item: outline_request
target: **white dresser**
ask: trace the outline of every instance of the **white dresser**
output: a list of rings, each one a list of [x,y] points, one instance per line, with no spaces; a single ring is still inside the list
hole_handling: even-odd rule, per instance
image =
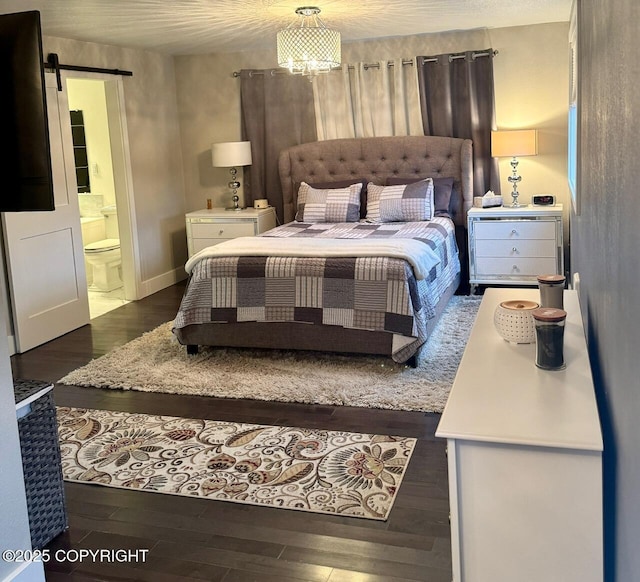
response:
[[[269,207],[265,209],[258,209],[248,208],[240,211],[226,210],[222,208],[206,209],[185,214],[188,250],[189,257],[206,247],[214,245],[227,240],[243,236],[254,236],[276,227],[276,216],[274,207]]]
[[[474,287],[478,284],[537,285],[536,276],[542,274],[564,274],[562,204],[551,206],[534,206],[530,205],[519,208],[502,207],[490,208],[471,208],[468,214],[470,284]]]
[[[493,324],[494,308],[502,301],[512,299],[539,300],[538,290],[491,288],[486,291],[435,436],[447,438],[453,570],[453,582],[603,582],[602,437],[577,293],[565,290],[564,304],[567,315],[564,346],[566,369],[561,371],[544,371],[535,366],[535,344],[510,344],[499,336]]]

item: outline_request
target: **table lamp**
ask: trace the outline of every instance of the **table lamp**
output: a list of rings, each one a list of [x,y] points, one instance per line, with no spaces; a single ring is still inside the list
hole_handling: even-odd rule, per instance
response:
[[[519,193],[517,189],[517,184],[521,181],[521,177],[517,172],[518,161],[517,156],[526,156],[537,155],[537,130],[514,130],[510,131],[491,131],[491,155],[494,157],[503,157],[512,156],[511,164],[512,170],[512,175],[507,179],[513,185],[511,207],[516,208],[523,206],[518,200]]]
[[[227,186],[232,190],[232,198],[234,206],[225,209],[238,211],[243,210],[238,203],[239,199],[237,192],[241,185],[237,178],[237,170],[236,166],[246,166],[251,165],[252,161],[251,150],[251,145],[249,141],[244,141],[240,142],[230,142],[214,143],[211,148],[212,156],[212,165],[215,167],[230,167],[231,179]]]

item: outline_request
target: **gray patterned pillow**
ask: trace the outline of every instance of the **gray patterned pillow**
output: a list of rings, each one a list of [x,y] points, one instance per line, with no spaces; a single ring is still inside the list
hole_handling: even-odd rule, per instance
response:
[[[404,185],[380,186],[369,183],[367,187],[367,220],[375,222],[409,222],[431,220],[434,214],[434,193],[433,182],[430,177],[420,181]]]
[[[302,181],[298,192],[296,221],[308,223],[317,223],[326,222],[330,223],[349,222],[357,222],[360,218],[359,210],[360,206],[360,194],[362,187],[362,183],[357,183],[344,188],[326,189],[317,189]]]

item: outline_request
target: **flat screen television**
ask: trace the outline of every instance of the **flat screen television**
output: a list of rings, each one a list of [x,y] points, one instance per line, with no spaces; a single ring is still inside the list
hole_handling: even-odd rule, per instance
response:
[[[0,140],[3,144],[0,165],[2,169],[0,183],[0,212],[35,211],[54,210],[53,186],[47,116],[40,15],[37,11],[0,15],[0,66],[6,76],[0,91]]]

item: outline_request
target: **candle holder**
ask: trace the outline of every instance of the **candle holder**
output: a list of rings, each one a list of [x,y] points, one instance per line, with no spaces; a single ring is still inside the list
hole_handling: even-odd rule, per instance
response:
[[[529,344],[535,342],[535,327],[531,313],[540,306],[537,302],[526,300],[511,300],[502,302],[497,306],[494,315],[494,324],[499,335],[508,342],[520,344]]]
[[[547,370],[561,370],[566,367],[563,349],[565,322],[567,314],[564,310],[552,308],[540,308],[533,311],[532,314],[535,324],[536,340],[536,359],[535,363],[537,367]]]

